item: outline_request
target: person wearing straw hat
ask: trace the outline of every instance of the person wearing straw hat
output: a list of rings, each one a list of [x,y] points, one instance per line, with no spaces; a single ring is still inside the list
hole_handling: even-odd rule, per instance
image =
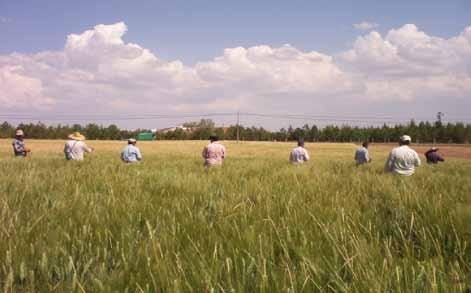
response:
[[[219,139],[217,135],[210,135],[209,140],[210,138],[210,143],[204,147],[204,148],[202,152],[202,156],[204,159],[204,164],[206,168],[214,166],[221,166],[225,157],[225,153],[226,153],[225,147],[221,144],[219,143]]]
[[[310,157],[307,151],[304,147],[304,139],[300,138],[302,139],[299,139],[297,144],[298,146],[291,151],[289,159],[292,164],[301,164],[305,162],[309,161]]]
[[[30,149],[26,147],[24,140],[24,133],[22,129],[17,129],[15,133],[15,138],[12,143],[14,153],[15,157],[26,157],[28,153],[32,152],[31,151]]]
[[[65,157],[67,160],[71,160],[82,161],[84,158],[84,154],[85,152],[89,153],[95,150],[91,147],[87,146],[85,142],[84,143],[85,138],[86,137],[78,132],[75,132],[67,137],[70,139],[65,143],[64,151]]]
[[[399,147],[394,148],[390,153],[386,162],[385,167],[385,172],[392,172],[400,175],[409,176],[414,174],[416,167],[420,166],[421,162],[418,154],[412,149],[409,146],[411,142],[411,137],[407,135],[400,136]]]
[[[444,158],[438,152],[439,148],[435,147],[433,147],[423,154],[426,156],[427,163],[432,164],[438,164],[438,162],[444,162]]]
[[[128,145],[122,150],[121,154],[121,158],[123,162],[128,163],[134,163],[139,161],[142,160],[142,156],[140,151],[138,147],[136,147],[136,139],[132,138],[131,138],[129,139],[128,140]]]

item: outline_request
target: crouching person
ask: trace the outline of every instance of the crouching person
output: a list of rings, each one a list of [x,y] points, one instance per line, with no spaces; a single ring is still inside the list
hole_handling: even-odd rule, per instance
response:
[[[445,161],[443,157],[438,152],[439,149],[435,147],[430,148],[425,154],[426,159],[428,164],[438,164],[438,162],[443,162]]]
[[[204,160],[204,164],[206,168],[214,166],[221,166],[225,157],[225,153],[226,153],[225,147],[221,144],[219,142],[219,138],[215,135],[211,135],[210,138],[210,143],[204,147],[203,151],[202,152],[202,156]]]
[[[91,147],[87,146],[87,144],[83,141],[85,140],[85,136],[84,136],[78,132],[74,132],[74,133],[69,135],[68,137],[69,139],[65,144],[64,148],[64,152],[66,160],[70,160],[81,161],[84,159],[84,153],[89,153],[95,150]]]
[[[122,150],[121,155],[121,160],[126,163],[134,163],[138,162],[143,159],[140,151],[138,147],[136,147],[136,143],[137,143],[136,139],[132,138],[131,138],[129,139],[128,140],[128,145]]]

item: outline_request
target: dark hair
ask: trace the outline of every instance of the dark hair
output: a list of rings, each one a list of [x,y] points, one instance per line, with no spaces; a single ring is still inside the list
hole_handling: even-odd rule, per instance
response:
[[[363,142],[362,145],[363,147],[368,148],[369,142]]]
[[[410,141],[409,140],[405,140],[405,141],[400,140],[399,143],[401,146],[404,145],[410,145]]]
[[[218,141],[219,139],[217,135],[210,135],[209,138],[210,141]]]
[[[304,146],[304,140],[305,139],[302,138],[298,139],[298,146]]]

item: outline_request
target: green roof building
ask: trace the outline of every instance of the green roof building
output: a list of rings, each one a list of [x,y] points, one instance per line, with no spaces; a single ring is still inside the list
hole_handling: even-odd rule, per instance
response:
[[[137,140],[140,141],[150,141],[155,140],[155,137],[153,133],[149,132],[142,132],[144,133],[139,133],[137,137]]]

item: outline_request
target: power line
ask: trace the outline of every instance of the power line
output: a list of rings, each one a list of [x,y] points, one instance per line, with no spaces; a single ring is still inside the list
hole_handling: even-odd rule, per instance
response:
[[[401,117],[370,115],[336,115],[292,114],[260,113],[244,112],[236,112],[207,113],[191,114],[140,114],[130,113],[84,114],[72,114],[60,113],[36,115],[32,114],[4,114],[0,113],[0,119],[15,120],[53,121],[62,121],[66,122],[75,121],[115,121],[138,120],[178,119],[189,119],[211,117],[236,117],[239,125],[240,116],[255,118],[259,118],[297,120],[324,122],[349,123],[406,123],[412,120],[419,121],[434,121],[428,117]],[[447,121],[454,122],[464,122],[471,121],[468,117],[464,118],[458,117],[448,117]]]

